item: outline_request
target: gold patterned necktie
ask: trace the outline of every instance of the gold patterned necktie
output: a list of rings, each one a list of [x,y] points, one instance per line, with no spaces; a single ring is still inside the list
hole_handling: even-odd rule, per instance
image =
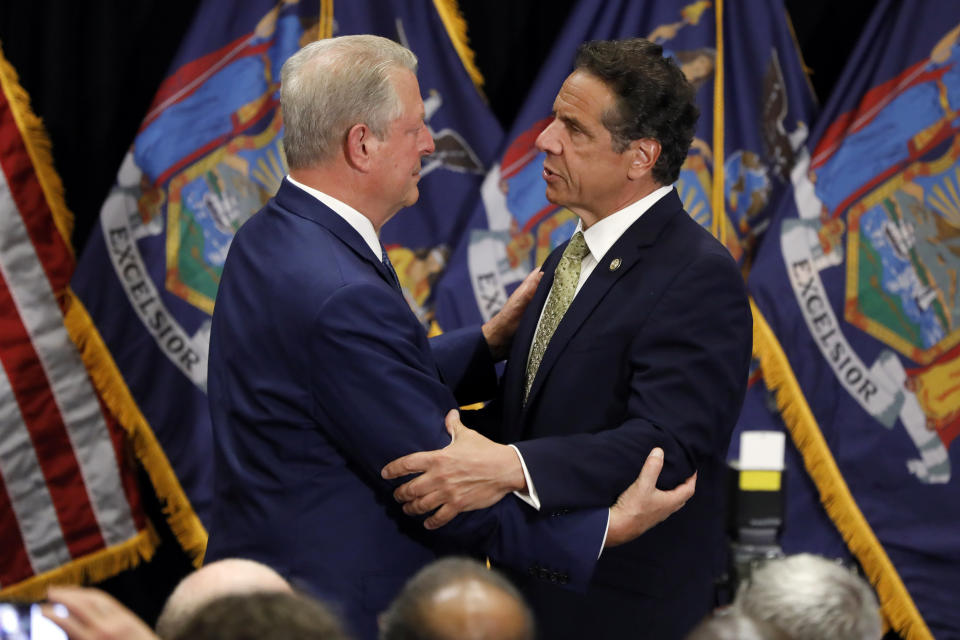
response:
[[[580,276],[582,259],[589,253],[582,231],[577,231],[565,249],[555,271],[553,283],[532,343],[527,366],[524,399],[525,403],[529,394],[536,374],[552,336],[573,299]]]

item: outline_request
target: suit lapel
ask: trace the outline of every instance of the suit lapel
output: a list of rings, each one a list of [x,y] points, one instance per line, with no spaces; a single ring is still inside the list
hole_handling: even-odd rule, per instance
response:
[[[372,255],[370,248],[359,233],[339,215],[310,194],[292,184],[285,177],[275,197],[275,201],[282,209],[291,214],[308,219],[324,227],[348,247],[361,259],[372,265],[383,279],[394,289],[393,279],[381,259]]]
[[[682,205],[675,190],[664,196],[631,225],[600,260],[567,310],[550,340],[539,367],[523,412],[534,403],[545,379],[562,352],[609,290],[620,279],[643,262],[660,233],[674,215],[682,212]],[[532,332],[525,343],[528,349],[533,337]],[[619,263],[613,264],[617,258]]]

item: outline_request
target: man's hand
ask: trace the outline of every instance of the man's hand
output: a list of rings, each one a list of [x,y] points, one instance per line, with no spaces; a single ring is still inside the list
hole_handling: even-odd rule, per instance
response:
[[[61,586],[49,588],[47,596],[50,603],[43,605],[43,614],[64,630],[71,640],[160,640],[143,621],[109,595],[97,589]],[[52,603],[62,604],[68,610],[68,615],[64,617],[56,613]]]
[[[395,460],[384,467],[381,473],[386,480],[421,472],[421,475],[397,488],[394,493],[395,500],[404,503],[403,511],[409,515],[423,514],[439,509],[424,522],[426,529],[435,529],[447,523],[460,512],[484,508],[493,505],[509,492],[526,490],[526,483],[518,455],[510,446],[497,444],[462,424],[457,410],[452,410],[446,415],[445,425],[452,438],[451,444],[440,450],[413,453]]]
[[[495,361],[502,360],[508,356],[513,337],[526,308],[532,299],[543,274],[537,267],[530,273],[510,296],[502,309],[482,326],[482,332]]]
[[[610,518],[605,547],[614,547],[632,540],[662,521],[681,508],[694,495],[696,480],[696,473],[674,489],[667,491],[657,490],[656,483],[664,463],[664,454],[662,449],[654,447],[645,462],[638,477],[619,497],[610,511]]]

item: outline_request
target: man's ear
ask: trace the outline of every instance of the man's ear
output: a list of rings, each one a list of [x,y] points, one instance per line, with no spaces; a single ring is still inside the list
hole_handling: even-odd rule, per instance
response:
[[[628,152],[630,155],[630,164],[628,170],[628,177],[633,180],[638,179],[651,173],[661,153],[661,145],[657,140],[649,138],[642,138],[631,142]]]
[[[348,131],[344,143],[344,156],[348,163],[359,171],[365,172],[369,169],[378,141],[366,124],[360,123],[353,125]]]

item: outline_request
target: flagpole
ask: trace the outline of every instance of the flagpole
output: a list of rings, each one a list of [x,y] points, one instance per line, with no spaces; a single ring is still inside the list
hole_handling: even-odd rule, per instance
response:
[[[715,0],[716,57],[714,81],[713,155],[714,161],[712,180],[712,203],[713,215],[711,221],[711,230],[714,236],[718,238],[722,244],[726,245],[726,238],[724,184],[724,68],[723,41],[723,0]]]

